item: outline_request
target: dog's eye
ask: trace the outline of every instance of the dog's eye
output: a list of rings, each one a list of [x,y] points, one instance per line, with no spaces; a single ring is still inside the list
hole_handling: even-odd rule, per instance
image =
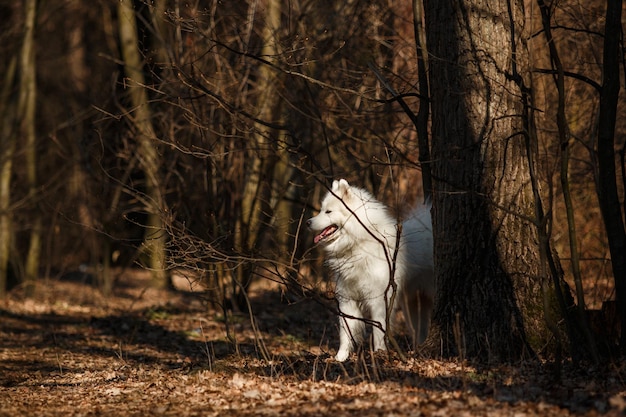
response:
[[[332,211],[331,210],[327,210],[326,209],[325,214],[330,214]]]

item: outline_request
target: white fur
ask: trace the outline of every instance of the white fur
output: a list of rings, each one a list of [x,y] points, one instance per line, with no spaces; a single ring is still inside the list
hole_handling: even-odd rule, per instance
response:
[[[395,270],[394,275],[397,291],[390,317],[394,317],[398,307],[402,307],[407,322],[410,327],[414,346],[426,339],[433,301],[434,291],[431,218],[428,206],[420,206],[402,223],[399,246],[397,251],[398,225],[385,206],[365,190],[351,186],[344,179],[333,182],[331,191],[323,199],[319,214],[308,220],[309,228],[316,233],[315,243],[319,243],[326,251],[326,262],[334,272],[336,283],[336,294],[339,304],[340,345],[335,359],[344,362],[362,340],[364,331],[364,317],[378,323],[373,328],[374,350],[386,349],[384,336],[387,329],[387,307],[394,292],[390,283],[390,271]]]

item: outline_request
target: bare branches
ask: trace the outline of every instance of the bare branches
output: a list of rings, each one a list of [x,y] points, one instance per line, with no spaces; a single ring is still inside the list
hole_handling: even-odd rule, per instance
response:
[[[593,87],[599,94],[602,90],[601,85],[592,79],[582,74],[564,70],[562,70],[562,76],[568,77],[579,80]],[[558,71],[555,69],[550,69],[536,68],[532,70],[537,73],[545,74],[558,75]]]

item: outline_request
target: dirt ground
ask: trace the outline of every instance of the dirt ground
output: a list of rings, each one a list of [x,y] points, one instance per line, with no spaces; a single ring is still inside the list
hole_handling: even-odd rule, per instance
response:
[[[0,416],[98,416],[102,415],[225,416],[514,416],[623,415],[626,408],[626,366],[616,363],[600,367],[564,365],[561,378],[557,382],[548,367],[536,364],[478,369],[462,363],[414,357],[402,361],[397,354],[363,352],[342,365],[333,361],[336,331],[333,317],[322,306],[309,300],[286,302],[279,288],[261,288],[250,294],[255,320],[254,327],[246,315],[234,314],[225,320],[223,314],[208,305],[201,294],[188,291],[158,291],[150,288],[146,272],[134,271],[122,275],[113,296],[105,298],[79,274],[41,282],[34,298],[25,300],[18,289],[0,304]]]

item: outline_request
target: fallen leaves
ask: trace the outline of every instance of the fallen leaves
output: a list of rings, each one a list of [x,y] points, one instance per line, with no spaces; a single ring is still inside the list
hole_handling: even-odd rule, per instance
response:
[[[393,355],[363,352],[344,365],[332,361],[334,335],[329,339],[325,311],[313,314],[307,309],[320,308],[312,303],[286,315],[284,305],[258,300],[265,312],[257,318],[262,333],[255,335],[243,316],[232,322],[235,343],[227,337],[224,320],[213,320],[203,304],[172,293],[146,291],[129,276],[128,292],[104,300],[91,293],[82,302],[74,297],[94,290],[88,287],[53,286],[54,298],[48,294],[37,300],[9,299],[0,310],[0,416],[28,415],[49,416],[135,415],[190,416],[477,416],[544,416],[618,414],[626,412],[626,394],[621,363],[605,369],[566,368],[562,381],[555,383],[544,368],[535,364],[513,367],[478,369],[456,361],[443,361],[415,357],[403,362]],[[264,360],[256,349],[256,337],[261,337],[272,358]]]

